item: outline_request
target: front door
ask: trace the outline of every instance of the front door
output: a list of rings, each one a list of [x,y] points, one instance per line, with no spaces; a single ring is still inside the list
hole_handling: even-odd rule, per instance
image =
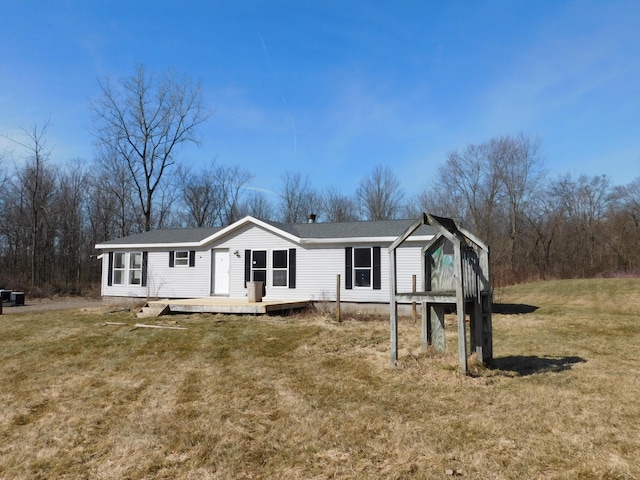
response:
[[[229,250],[213,250],[212,261],[212,273],[213,277],[212,286],[212,295],[229,295]]]

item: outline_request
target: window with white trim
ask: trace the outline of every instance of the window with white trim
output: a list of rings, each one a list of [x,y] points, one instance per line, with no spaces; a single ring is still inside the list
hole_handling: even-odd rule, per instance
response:
[[[146,287],[148,252],[109,252],[108,257],[108,263],[107,286],[121,286],[128,285]]]
[[[369,246],[365,248],[357,247],[353,249],[353,253],[354,283],[355,287],[362,287],[369,288],[371,287],[372,269],[372,250]]]
[[[189,265],[189,251],[185,250],[186,251],[175,251],[174,264],[177,267],[188,267]]]
[[[113,285],[124,285],[126,276],[126,253],[122,252],[114,252],[113,259],[113,269],[112,273]]]
[[[254,281],[259,281],[263,282],[263,286],[266,286],[267,266],[267,252],[264,250],[253,250],[252,253],[252,262],[251,269],[252,267],[251,278]]]
[[[273,286],[279,286],[286,287],[288,278],[288,250],[272,250],[272,282]]]
[[[142,281],[142,252],[129,253],[129,285],[141,285]]]

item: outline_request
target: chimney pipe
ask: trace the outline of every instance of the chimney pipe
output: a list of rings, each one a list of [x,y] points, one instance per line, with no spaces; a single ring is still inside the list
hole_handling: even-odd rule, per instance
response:
[[[316,214],[309,214],[308,216],[307,223],[316,223]]]

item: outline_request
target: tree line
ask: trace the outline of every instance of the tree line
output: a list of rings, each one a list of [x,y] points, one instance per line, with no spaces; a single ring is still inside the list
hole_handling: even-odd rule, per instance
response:
[[[194,168],[179,159],[180,148],[188,143],[199,143],[198,128],[207,118],[199,85],[180,77],[172,70],[154,76],[138,65],[131,77],[114,82],[107,77],[99,83],[100,94],[92,103],[97,153],[92,161],[75,160],[64,164],[53,159],[47,144],[48,122],[22,130],[21,138],[11,138],[16,151],[0,155],[0,286],[25,289],[34,294],[85,293],[98,285],[101,269],[93,246],[98,242],[159,228],[226,226],[247,215],[285,223],[304,223],[312,213],[322,222],[416,218],[422,211],[456,218],[490,244],[494,277],[498,285],[542,278],[589,277],[599,275],[629,275],[637,273],[640,257],[635,248],[640,238],[640,178],[622,186],[614,186],[606,175],[551,177],[545,170],[541,140],[523,134],[500,136],[450,152],[420,194],[407,196],[401,184],[403,173],[382,165],[374,166],[349,193],[334,188],[316,189],[307,174],[284,171],[278,193],[265,192],[251,187],[252,174],[240,166],[214,162]]]

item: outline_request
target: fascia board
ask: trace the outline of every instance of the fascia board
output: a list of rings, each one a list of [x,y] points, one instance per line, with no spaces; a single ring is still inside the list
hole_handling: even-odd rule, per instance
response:
[[[358,237],[336,238],[328,238],[324,239],[310,238],[302,239],[299,243],[306,245],[338,244],[357,243],[380,243],[393,242],[398,238],[394,236],[392,237]],[[413,236],[404,241],[406,242],[422,242],[429,241],[434,235],[422,235],[420,236]]]
[[[120,250],[127,249],[125,250],[142,249],[175,248],[183,248],[196,247],[200,246],[200,242],[188,242],[186,243],[159,243],[137,244],[96,244],[95,247],[96,250]]]

